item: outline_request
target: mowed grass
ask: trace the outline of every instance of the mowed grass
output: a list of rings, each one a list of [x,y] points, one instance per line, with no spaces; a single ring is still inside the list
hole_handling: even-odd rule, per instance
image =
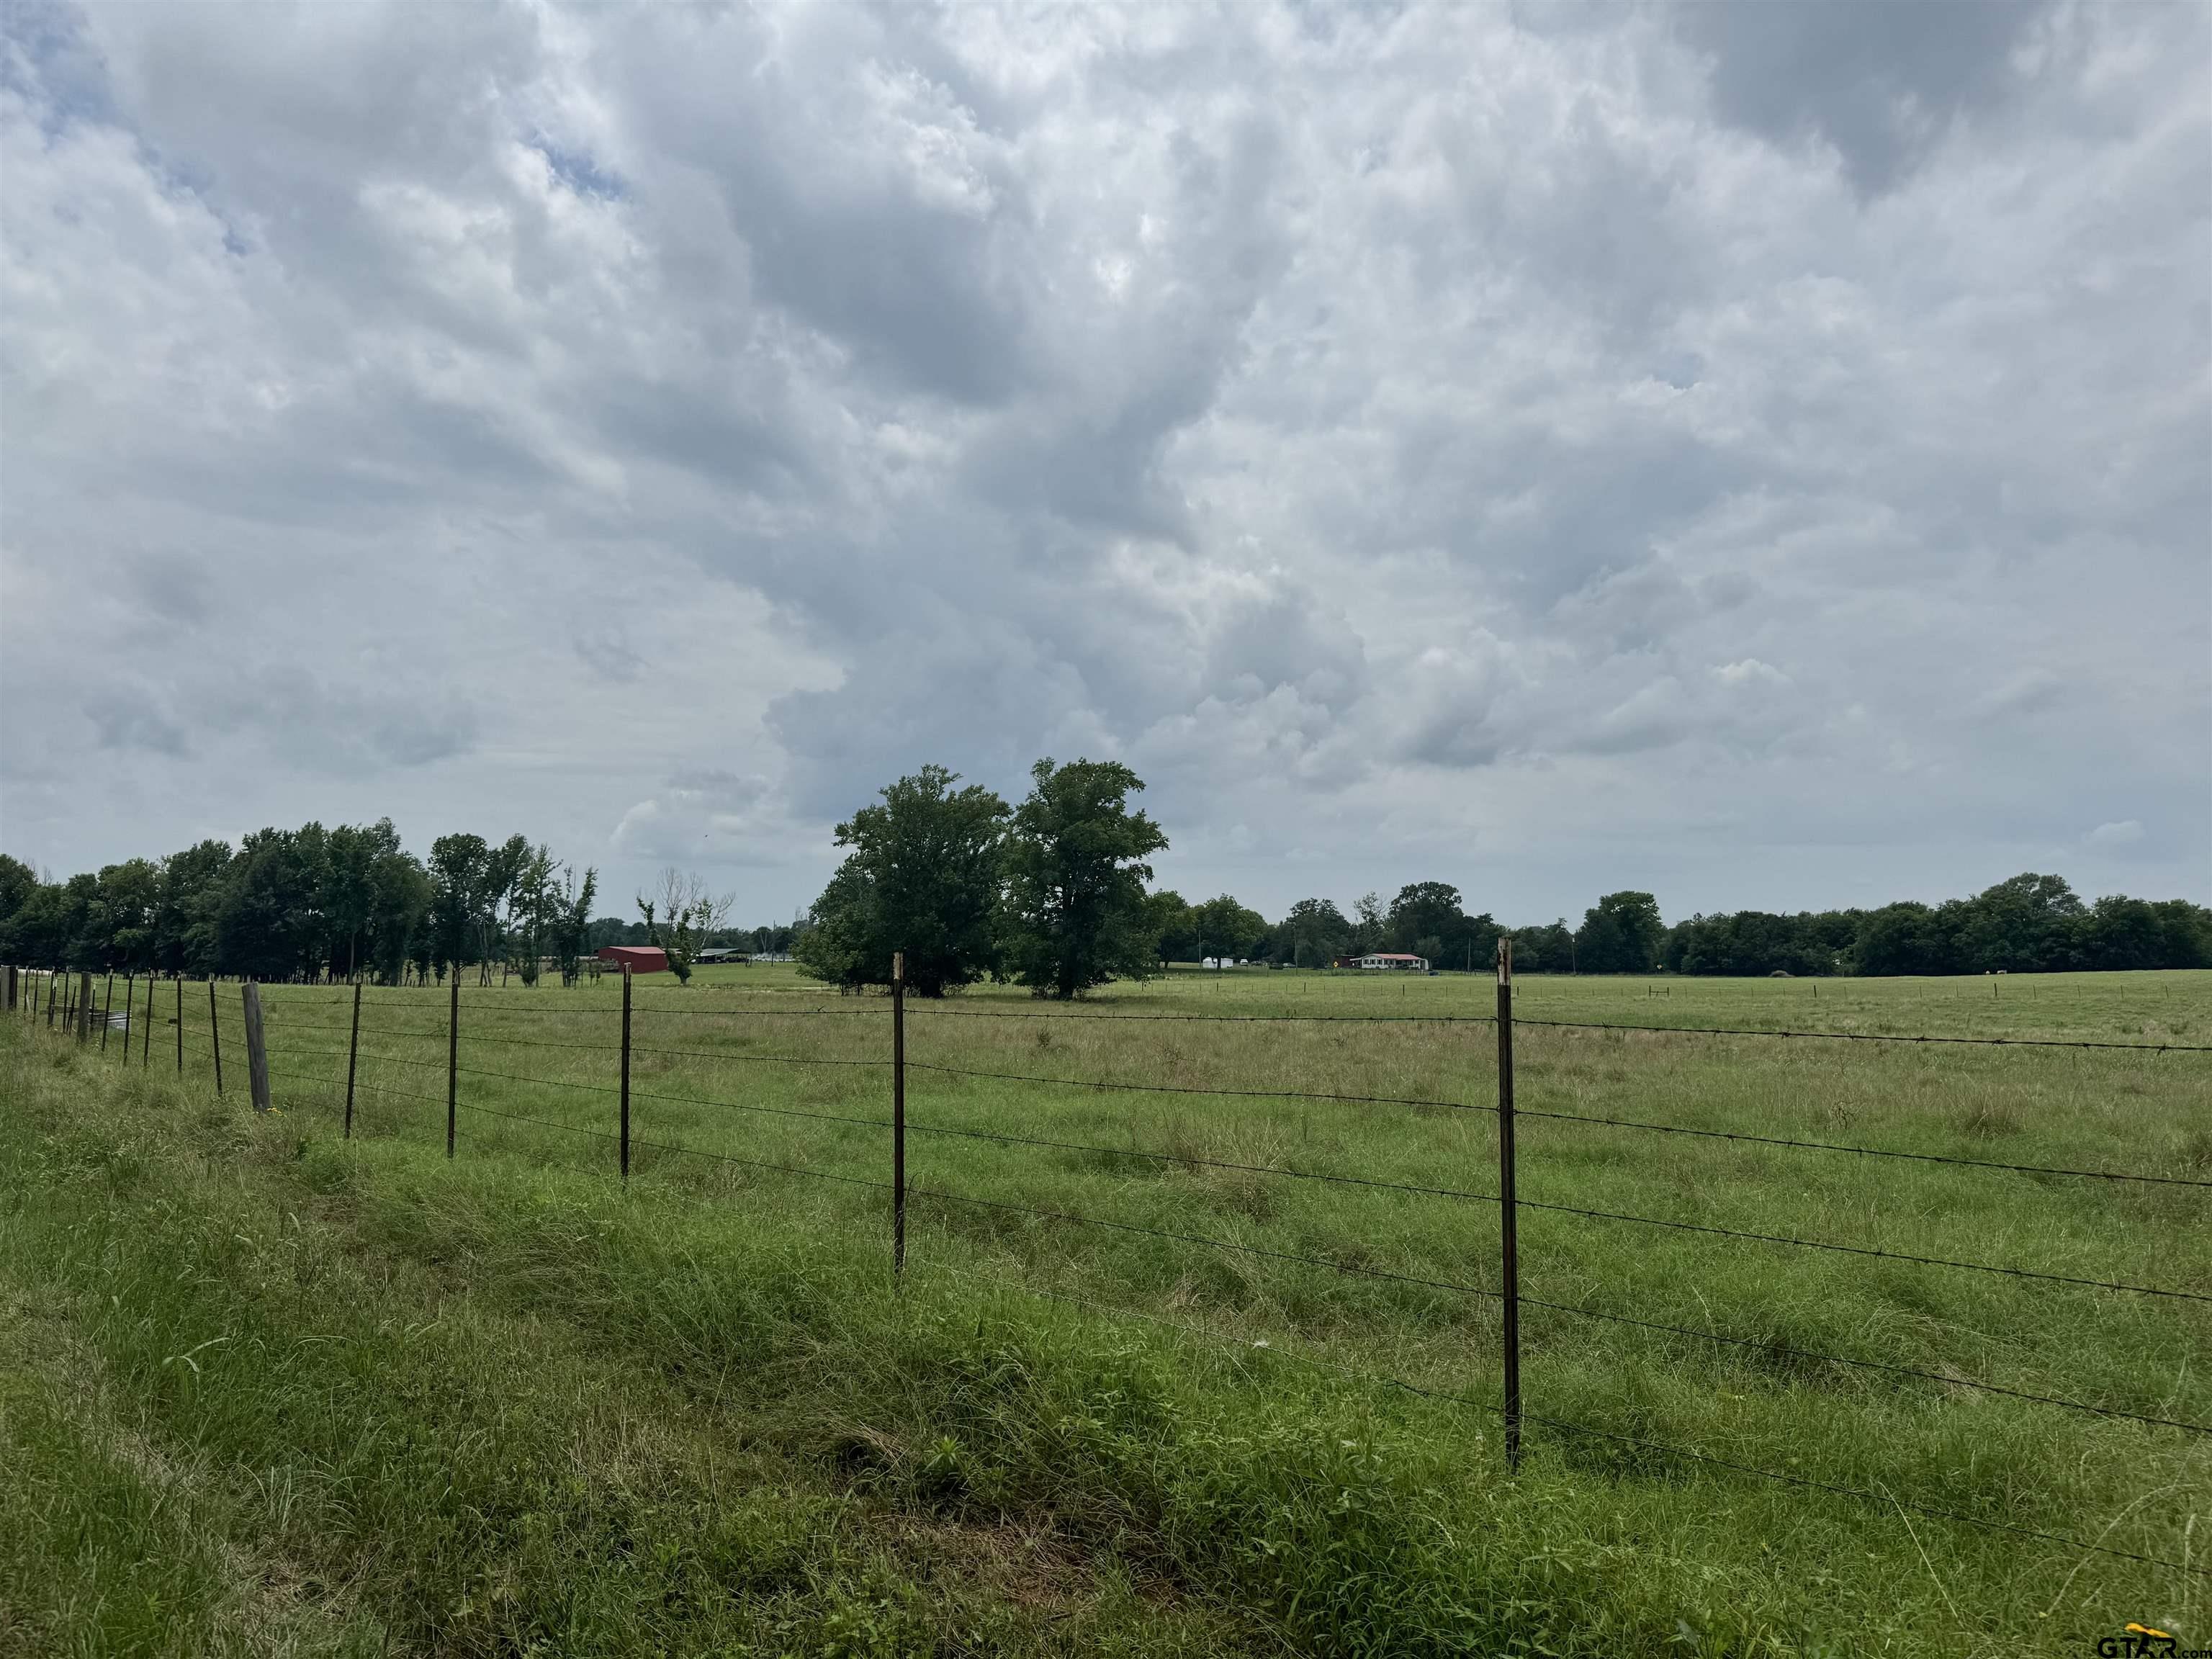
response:
[[[21,1476],[0,1498],[0,1639],[36,1651],[2081,1653],[2132,1619],[2206,1644],[2206,1578],[2024,1536],[2053,1533],[2202,1569],[2212,1500],[2212,1438],[1971,1388],[1976,1382],[2150,1417],[2212,1423],[2208,1304],[1523,1207],[1525,1453],[1516,1477],[1501,1447],[1494,1030],[1487,978],[1184,973],[1060,1008],[1000,988],[909,1007],[908,1274],[890,1277],[890,1018],[883,999],[837,997],[775,968],[636,983],[631,1182],[615,1175],[619,988],[462,987],[458,1158],[444,1158],[447,993],[367,991],[354,1139],[338,1139],[350,992],[264,988],[278,1115],[246,1111],[236,987],[220,988],[227,1096],[212,1097],[204,988],[186,994],[185,1078],[163,1023],[148,1068],[8,1024],[0,1443]],[[2025,1165],[2212,1179],[2212,1055],[1605,1031],[1535,1020],[2212,1045],[2212,976],[2172,974],[1908,981],[1522,981],[1515,1066],[1521,1108]],[[2207,1191],[1691,1137],[1529,1116],[1518,1126],[1523,1201],[2212,1295]],[[1816,1484],[1763,1480],[1681,1451]]]

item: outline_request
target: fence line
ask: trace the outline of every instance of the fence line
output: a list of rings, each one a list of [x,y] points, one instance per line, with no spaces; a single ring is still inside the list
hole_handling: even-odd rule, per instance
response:
[[[1492,1407],[1461,1395],[1273,1348],[1266,1350],[1412,1393],[1478,1407],[1505,1421],[1510,1457],[1516,1461],[1522,1424],[1617,1442],[1753,1476],[1843,1494],[1982,1528],[2210,1577],[2207,1570],[1933,1507],[1905,1504],[1887,1495],[1722,1459],[1694,1449],[1523,1411],[1517,1385],[1519,1352],[1517,1311],[1522,1305],[1594,1321],[1794,1358],[1959,1387],[2097,1417],[2196,1435],[2212,1434],[2212,1426],[1937,1372],[1909,1365],[1832,1354],[1762,1339],[1736,1336],[1519,1294],[1511,1218],[1522,1208],[1807,1249],[1829,1251],[2142,1296],[2212,1304],[2212,1295],[2002,1265],[1961,1261],[1625,1213],[1517,1197],[1513,1182],[1515,1155],[1511,1127],[1516,1116],[1856,1156],[1893,1158],[2029,1175],[2198,1188],[2212,1187],[2212,1181],[2185,1177],[2015,1164],[1517,1107],[1512,1098],[1512,1031],[1516,1024],[1595,1030],[1633,1030],[1663,1034],[1798,1038],[2175,1053],[2212,1053],[2212,1046],[2038,1039],[1989,1038],[1632,1025],[1582,1021],[1516,1020],[1512,1010],[1507,960],[1501,952],[1497,1016],[1328,1016],[1306,1018],[1292,1016],[1120,1015],[1087,1012],[1007,1014],[932,1008],[926,1012],[939,1018],[1085,1018],[1097,1020],[1188,1020],[1196,1023],[1419,1024],[1456,1024],[1494,1025],[1499,1033],[1499,1104],[1494,1107],[1456,1101],[1287,1090],[1207,1088],[1006,1073],[909,1059],[904,1054],[904,987],[896,982],[888,1009],[734,1009],[712,1005],[682,1010],[633,1005],[626,972],[620,1044],[551,1042],[462,1030],[460,985],[457,978],[447,984],[447,1018],[443,1025],[376,1025],[366,1034],[446,1037],[447,1155],[451,1158],[457,1138],[483,1139],[459,1123],[459,1079],[465,1076],[622,1097],[621,1133],[469,1102],[468,1115],[619,1143],[623,1177],[627,1178],[631,1146],[720,1163],[802,1176],[892,1193],[895,1215],[894,1269],[903,1266],[904,1211],[908,1197],[1010,1213],[1321,1269],[1340,1275],[1400,1284],[1502,1304],[1507,1328],[1504,1349],[1507,1382],[1504,1405]],[[905,1135],[909,1132],[1011,1146],[1373,1189],[1498,1205],[1504,1227],[1504,1291],[1353,1261],[1094,1216],[1073,1210],[1012,1203],[907,1182],[903,1171]],[[1293,1101],[1318,1101],[1495,1113],[1500,1121],[1501,1189],[1495,1193],[1127,1147],[1114,1147],[905,1119],[904,1075],[908,1069],[975,1080],[1007,1082],[1036,1086]],[[895,1178],[890,1182],[631,1136],[628,1106],[633,1098],[892,1131]],[[725,1063],[843,1066],[892,1070],[895,1115],[890,1121],[738,1101],[631,1090],[630,1063],[633,1054]],[[892,1059],[753,1054],[633,1045],[629,1028],[631,1013],[720,1017],[738,1014],[769,1017],[890,1014],[893,1021]],[[271,1028],[279,1036],[294,1029],[350,1030],[349,1046],[343,1049],[287,1047],[269,1055],[289,1063],[293,1057],[347,1060],[345,1121],[350,1134],[354,1091],[436,1104],[441,1097],[359,1079],[358,1062],[404,1065],[435,1072],[438,1062],[361,1048],[361,1007],[423,1006],[421,999],[363,996],[357,984],[351,992],[355,1012],[352,1022],[293,1018],[293,1010],[343,1004],[344,998],[271,1003]],[[541,1077],[459,1065],[459,1045],[465,1041],[620,1055],[620,1085]],[[212,981],[205,1044],[183,1022],[183,984],[179,979],[177,1038],[179,1069],[186,1047],[213,1061],[220,1089],[220,1022]],[[88,1023],[100,1004],[85,984],[61,986],[62,1030],[80,1044],[88,1042]],[[1166,1326],[1212,1341],[1219,1339],[1176,1322],[1025,1285],[1027,1292]],[[526,1009],[471,1001],[469,1013],[519,1013],[559,1018],[615,1012],[614,1008]],[[150,1049],[154,981],[149,976],[146,1049]],[[342,1079],[311,1073],[302,1081],[337,1087]],[[58,989],[50,979],[46,1017],[52,1021]],[[38,1018],[35,998],[26,997],[31,1019]],[[127,1064],[130,1046],[126,1039],[121,1050]]]

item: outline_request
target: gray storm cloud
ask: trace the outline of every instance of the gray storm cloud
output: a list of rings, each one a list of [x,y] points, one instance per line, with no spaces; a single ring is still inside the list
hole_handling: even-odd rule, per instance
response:
[[[1809,4],[1650,9],[1085,9],[15,7],[0,21],[0,841],[64,871],[270,822],[393,816],[409,837],[523,830],[625,890],[663,861],[727,869],[744,909],[786,915],[828,868],[828,826],[893,775],[934,760],[1011,793],[1038,754],[1127,758],[1175,839],[1164,878],[1267,906],[1437,877],[1502,915],[1552,915],[1616,885],[1653,886],[1672,911],[1959,891],[2033,864],[2098,886],[2211,895],[2212,333],[2212,25],[2201,8]]]

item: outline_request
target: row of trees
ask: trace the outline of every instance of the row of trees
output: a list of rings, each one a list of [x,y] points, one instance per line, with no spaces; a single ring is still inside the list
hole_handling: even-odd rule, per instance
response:
[[[1692,975],[1939,975],[2066,970],[2212,968],[2212,910],[2182,900],[2153,902],[2113,895],[2087,904],[2057,875],[2022,873],[1972,896],[1934,905],[1905,902],[1875,908],[1777,915],[1752,911],[1691,918],[1666,932],[1654,965]]]
[[[235,847],[211,839],[158,860],[136,859],[59,881],[45,881],[21,861],[0,854],[0,957],[30,965],[270,979],[363,975],[387,983],[459,966],[508,963],[531,981],[548,959],[570,981],[588,946],[588,912],[596,893],[596,872],[577,873],[520,835],[495,845],[473,834],[447,835],[433,842],[427,864],[406,851],[388,818],[370,825],[260,830]]]
[[[1272,923],[1228,894],[1193,904],[1171,890],[1154,894],[1150,901],[1158,957],[1164,962],[1237,960],[1294,967],[1320,967],[1374,951],[1419,955],[1438,969],[1488,970],[1501,936],[1513,935],[1516,965],[1531,972],[1626,972],[1649,969],[1666,931],[1651,894],[1626,891],[1606,896],[1587,913],[1582,927],[1571,930],[1563,920],[1540,927],[1509,927],[1486,913],[1468,915],[1459,889],[1446,882],[1424,881],[1403,886],[1388,903],[1375,891],[1358,899],[1349,917],[1331,899],[1310,897],[1294,903],[1280,921]]]
[[[1128,802],[1145,785],[1121,763],[1040,760],[1031,768],[1031,792],[1016,808],[981,785],[957,788],[958,775],[934,764],[894,783],[836,830],[836,844],[849,849],[793,946],[805,973],[847,987],[889,983],[894,952],[904,952],[907,984],[928,997],[987,977],[1025,984],[1040,994],[1067,998],[1118,976],[1143,975],[1156,963],[1157,932],[1145,886],[1153,873],[1146,860],[1168,845],[1158,824]]]
[[[1302,899],[1274,924],[1225,895],[1194,906],[1170,891],[1152,896],[1159,953],[1166,962],[1227,958],[1309,967],[1375,951],[1411,951],[1444,969],[1486,968],[1502,933],[1512,934],[1516,969],[1534,973],[1674,973],[1711,975],[1942,975],[2063,970],[2212,968],[2212,910],[2182,900],[2154,902],[2117,896],[2084,903],[2061,877],[2025,872],[1969,897],[1933,905],[1906,902],[1875,908],[1776,915],[1755,911],[1695,916],[1668,927],[1652,894],[1626,890],[1603,896],[1575,928],[1563,919],[1538,927],[1504,927],[1486,914],[1467,915],[1456,888],[1437,881],[1410,884],[1386,905],[1372,892],[1357,902],[1349,918],[1328,899]]]
[[[730,901],[672,869],[638,905],[640,921],[589,917],[598,885],[518,834],[498,844],[469,833],[438,837],[425,861],[405,851],[392,823],[254,831],[235,847],[210,840],[158,860],[137,859],[54,882],[0,854],[0,957],[22,964],[285,979],[362,974],[385,982],[505,963],[533,982],[546,962],[572,981],[584,957],[608,942],[661,944],[681,977],[706,944],[793,952],[810,975],[846,987],[888,983],[893,951],[906,951],[909,985],[928,996],[989,977],[1066,998],[1117,976],[1140,976],[1167,963],[1230,960],[1310,968],[1376,951],[1413,952],[1442,969],[1486,969],[1507,933],[1522,972],[1874,975],[2212,967],[2212,910],[2188,902],[2112,896],[2085,904],[2058,876],[2023,873],[1968,899],[1821,912],[1701,914],[1668,927],[1651,893],[1626,890],[1602,896],[1580,922],[1511,927],[1468,908],[1455,885],[1428,880],[1358,899],[1348,915],[1328,898],[1303,898],[1274,922],[1227,894],[1193,903],[1172,890],[1146,891],[1166,836],[1128,800],[1144,784],[1117,763],[1041,761],[1032,769],[1030,793],[1017,807],[934,765],[891,785],[836,831],[847,856],[811,912],[788,927],[726,927]]]

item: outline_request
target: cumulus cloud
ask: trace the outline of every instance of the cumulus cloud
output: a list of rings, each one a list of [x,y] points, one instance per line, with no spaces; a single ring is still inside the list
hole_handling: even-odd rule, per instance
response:
[[[1127,759],[1176,841],[1164,874],[1264,904],[1439,877],[1503,914],[1556,914],[1626,882],[1683,909],[1976,886],[2021,863],[2113,848],[2072,803],[2124,799],[2152,823],[2130,877],[2205,894],[2212,525],[2207,17],[2197,9],[1818,3],[1640,9],[650,9],[15,7],[0,21],[0,833],[17,854],[68,868],[186,842],[205,824],[393,815],[409,836],[524,829],[623,887],[665,861],[727,866],[763,915],[805,901],[830,865],[829,827],[896,775],[934,760],[1011,793],[1038,754]]]

